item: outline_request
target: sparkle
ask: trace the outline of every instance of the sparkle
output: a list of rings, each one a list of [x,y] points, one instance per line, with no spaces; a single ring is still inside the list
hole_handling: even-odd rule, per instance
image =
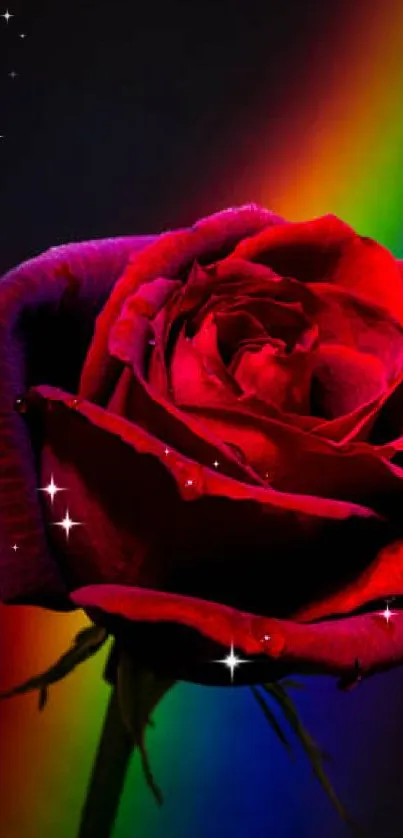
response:
[[[71,519],[69,515],[69,511],[67,509],[65,516],[60,522],[56,522],[52,525],[56,526],[60,526],[64,529],[66,534],[66,538],[68,539],[70,530],[73,526],[80,525],[82,522],[76,522]]]
[[[14,544],[12,547],[12,548],[14,551],[15,552],[19,549],[17,544]]]
[[[13,71],[10,72],[9,75],[10,78],[13,79],[17,78],[18,74],[17,72],[13,70]]]
[[[216,469],[217,468],[219,467],[219,463],[216,459],[213,463],[213,465]]]
[[[52,505],[53,503],[54,497],[57,493],[59,491],[65,491],[65,489],[57,486],[54,482],[54,478],[52,473],[50,483],[46,486],[39,489],[37,490],[47,492],[49,496],[51,499]]]
[[[24,33],[20,33],[19,36],[22,40],[23,39],[26,37],[26,34]]]
[[[194,483],[195,482],[191,479],[187,479],[186,482],[186,486],[192,486]]]
[[[233,644],[231,644],[230,651],[226,658],[218,660],[215,662],[224,664],[230,670],[231,676],[231,683],[234,679],[234,672],[236,668],[241,664],[250,662],[245,660],[244,660],[235,655],[234,648]]]
[[[394,616],[396,612],[394,612],[389,609],[389,603],[387,602],[385,610],[381,613],[381,617],[382,615],[388,624],[392,616]]]
[[[168,455],[170,453],[170,449],[166,447],[164,450],[165,455]]]
[[[6,10],[7,11],[3,14],[1,16],[5,19],[6,23],[8,23],[11,17],[15,16],[14,15],[8,12],[10,11]]]

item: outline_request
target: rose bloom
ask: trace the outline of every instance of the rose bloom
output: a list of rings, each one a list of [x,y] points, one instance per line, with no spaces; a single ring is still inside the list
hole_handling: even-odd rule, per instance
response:
[[[229,683],[228,671],[217,663],[233,648],[248,664],[237,669],[236,683],[251,683],[278,677],[289,671],[338,674],[342,684],[403,661],[403,622],[398,609],[403,590],[402,445],[403,435],[403,279],[401,266],[389,251],[331,215],[292,224],[261,207],[249,204],[204,218],[192,227],[149,236],[117,238],[56,247],[8,272],[0,283],[0,601],[64,610],[82,607],[140,659],[177,677],[208,683]]]

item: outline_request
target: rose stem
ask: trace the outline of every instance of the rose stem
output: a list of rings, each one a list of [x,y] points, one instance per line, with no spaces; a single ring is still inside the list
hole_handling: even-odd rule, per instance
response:
[[[116,687],[113,687],[95,760],[86,799],[82,811],[79,830],[77,838],[112,838],[113,828],[115,823],[129,765],[133,750],[133,746],[123,726],[119,709]]]

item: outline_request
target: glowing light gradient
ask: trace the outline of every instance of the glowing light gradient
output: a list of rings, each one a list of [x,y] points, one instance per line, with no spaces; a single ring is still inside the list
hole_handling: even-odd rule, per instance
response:
[[[324,44],[301,86],[284,105],[284,116],[278,136],[265,134],[263,98],[258,150],[238,192],[231,182],[225,190],[214,181],[217,194],[228,194],[228,206],[255,199],[290,219],[301,219],[332,212],[392,249],[398,255],[403,255],[403,146],[401,34],[403,29],[403,4],[367,3],[366,18],[348,20],[338,50],[332,44],[333,65]],[[133,762],[114,838],[189,838],[228,838],[233,835],[266,838],[270,834],[280,838],[345,834],[304,761],[292,765],[264,721],[248,690],[225,691],[180,684],[155,712],[156,730],[149,733],[150,754],[156,777],[167,798],[162,811],[158,810],[142,779],[138,761]],[[107,688],[100,679],[105,658],[103,652],[50,692],[50,702],[43,714],[38,714],[35,696],[20,697],[0,707],[0,740],[1,838],[74,837],[106,705]],[[337,766],[337,790],[346,804],[367,811],[355,784],[351,792],[349,777],[359,776],[367,791],[375,784],[375,768],[371,769],[371,749],[366,741],[385,711],[385,683],[395,685],[388,693],[388,714],[397,711],[396,674],[382,675],[382,690],[375,682],[361,685],[356,692],[341,696],[327,679],[309,682],[307,693],[297,698],[307,724],[333,755]],[[0,636],[5,654],[0,661],[0,684],[3,689],[48,666],[68,645],[73,635],[87,623],[83,614],[55,615],[28,608],[0,609]],[[333,733],[328,721],[333,713]]]

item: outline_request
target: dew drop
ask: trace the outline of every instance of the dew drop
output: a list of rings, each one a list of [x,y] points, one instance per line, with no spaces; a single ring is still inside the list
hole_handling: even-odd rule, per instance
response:
[[[271,631],[263,624],[261,619],[257,619],[252,630],[253,636],[260,646],[262,654],[266,654],[273,658],[279,657],[282,653],[285,647],[285,640],[281,633],[276,629],[275,631]]]
[[[23,396],[18,396],[15,401],[14,404],[14,408],[18,413],[23,414],[27,412],[28,408],[28,404],[27,399]]]
[[[205,486],[204,475],[204,468],[196,466],[191,470],[187,464],[186,469],[183,467],[183,473],[179,475],[182,496],[187,500],[193,500],[201,497],[204,493]],[[178,472],[182,472],[182,468],[180,467]]]

